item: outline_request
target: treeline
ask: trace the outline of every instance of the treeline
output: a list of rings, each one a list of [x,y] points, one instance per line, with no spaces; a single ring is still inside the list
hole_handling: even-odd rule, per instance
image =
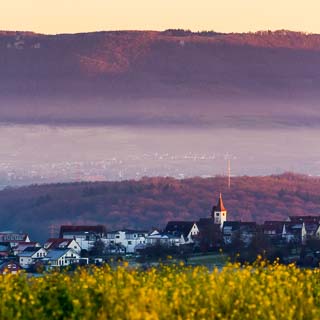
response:
[[[221,33],[210,30],[211,31],[204,31],[192,32],[191,30],[187,29],[168,29],[162,32],[162,34],[169,36],[183,37],[184,36],[201,36],[210,37],[218,35],[222,35],[225,33]]]
[[[31,236],[39,240],[45,239],[49,234],[49,225],[58,225],[63,223],[104,224],[109,230],[122,227],[139,228],[164,227],[168,220],[196,220],[201,217],[209,217],[212,206],[216,203],[219,193],[222,192],[225,205],[228,210],[228,220],[257,221],[286,219],[288,215],[314,215],[320,213],[320,178],[314,178],[290,173],[263,177],[233,177],[231,183],[231,190],[227,188],[226,178],[221,176],[207,179],[197,178],[178,180],[171,178],[144,178],[138,181],[107,182],[36,185],[15,189],[6,189],[0,192],[0,225],[2,230],[9,229],[30,232]]]

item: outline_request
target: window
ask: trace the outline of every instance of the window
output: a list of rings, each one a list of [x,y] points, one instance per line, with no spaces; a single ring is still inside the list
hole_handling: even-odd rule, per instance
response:
[[[132,241],[128,241],[128,245],[131,245],[132,243]]]
[[[119,239],[121,237],[118,235],[117,234],[115,238]]]
[[[216,216],[219,217],[220,213],[219,215],[219,212],[216,212]]]

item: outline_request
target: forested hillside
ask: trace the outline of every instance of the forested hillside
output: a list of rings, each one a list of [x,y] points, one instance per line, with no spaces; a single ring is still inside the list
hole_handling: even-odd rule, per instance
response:
[[[222,192],[225,205],[228,210],[228,219],[252,220],[261,222],[267,219],[285,219],[289,215],[320,214],[320,178],[314,178],[289,173],[278,176],[256,177],[233,177],[230,191],[226,188],[226,177],[218,177],[205,179],[197,178],[182,180],[176,180],[172,178],[145,178],[139,181],[81,183],[42,185],[25,187],[17,189],[7,189],[0,192],[0,225],[2,230],[9,229],[28,232],[36,239],[42,240],[49,234],[49,225],[54,224],[58,226],[63,223],[94,223],[105,224],[108,229],[127,227],[138,228],[164,227],[168,220],[177,219],[196,220],[200,217],[209,216],[211,208],[216,202],[220,191]]]
[[[241,110],[241,116],[255,116],[282,112],[285,119],[297,117],[300,122],[309,119],[319,122],[317,104],[320,90],[320,35],[286,31],[224,34],[213,32],[193,32],[181,30],[168,30],[163,32],[141,31],[98,32],[75,34],[47,35],[19,32],[0,32],[0,121],[15,123],[64,123],[115,124],[189,123],[206,124],[239,114],[232,112]]]

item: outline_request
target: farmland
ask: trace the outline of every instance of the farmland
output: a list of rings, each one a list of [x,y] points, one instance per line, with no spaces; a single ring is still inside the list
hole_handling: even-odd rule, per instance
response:
[[[0,319],[7,319],[197,319],[316,319],[320,311],[320,273],[318,269],[299,269],[292,265],[267,264],[261,260],[250,266],[241,266],[237,264],[228,264],[221,270],[215,269],[211,272],[206,267],[187,267],[182,264],[152,268],[145,271],[130,268],[125,264],[116,268],[105,267],[88,269],[79,269],[73,273],[51,273],[38,278],[28,278],[25,274],[11,275],[2,275],[0,281]]]

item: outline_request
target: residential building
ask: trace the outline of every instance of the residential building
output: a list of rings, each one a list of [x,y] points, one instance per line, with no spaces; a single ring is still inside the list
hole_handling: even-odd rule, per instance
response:
[[[164,246],[178,246],[183,243],[185,243],[184,236],[181,234],[177,235],[165,233],[158,230],[153,230],[152,232],[147,235],[146,241],[147,245],[155,246],[159,245]]]
[[[66,225],[60,226],[60,231],[59,238],[68,239],[73,239],[80,245],[81,249],[86,250],[90,250],[96,241],[105,237],[106,233],[106,229],[103,225],[87,226],[84,225],[80,226]]]
[[[81,250],[81,247],[78,242],[74,239],[53,238],[52,238],[49,238],[44,245],[44,248],[47,250],[58,249],[65,249],[69,248],[72,249],[79,254],[80,254]]]
[[[47,256],[43,259],[43,261],[49,268],[53,267],[57,267],[68,266],[79,262],[80,258],[80,254],[79,254],[72,249],[68,248],[64,249],[56,249],[48,250]]]
[[[29,238],[28,234],[22,233],[17,233],[9,231],[4,231],[6,232],[0,232],[0,244],[6,243],[10,245],[11,248],[15,247],[21,242],[30,242],[30,238]]]
[[[229,221],[228,221],[226,221],[223,226],[222,233],[224,243],[228,245],[228,244],[232,244],[233,242],[238,240],[244,243],[245,245],[249,245],[256,234],[257,232],[257,224],[254,222]]]
[[[305,244],[305,243],[307,239],[307,233],[304,222],[285,222],[283,228],[282,237],[289,243],[301,244]]]
[[[263,233],[266,236],[271,239],[275,239],[278,240],[282,238],[283,228],[285,222],[283,221],[265,221],[262,227]]]
[[[119,248],[123,247],[124,248],[126,253],[134,253],[135,251],[136,246],[139,245],[140,250],[142,246],[142,245],[146,246],[146,239],[148,235],[148,231],[144,230],[143,230],[122,229],[122,230],[107,232],[106,237],[102,240],[105,242],[106,246],[112,248],[112,247]]]
[[[320,216],[313,216],[307,215],[309,216],[289,216],[288,221],[292,223],[300,224],[304,223],[306,234],[304,241],[308,239],[315,239],[315,238],[319,239],[320,237]]]
[[[41,247],[40,243],[36,242],[20,242],[17,246],[13,248],[13,254],[16,256],[20,254],[22,252],[27,248],[31,248],[29,247],[35,248],[39,248]]]
[[[198,242],[201,249],[206,251],[207,250],[215,248],[221,247],[222,243],[222,234],[220,226],[220,224],[216,224],[214,220],[211,218],[201,218],[196,223],[198,227],[199,231],[199,233],[196,238]]]
[[[199,235],[199,230],[197,225],[195,222],[187,221],[169,221],[164,231],[164,234],[173,236],[181,238],[181,240],[180,244],[187,244],[192,243],[194,242],[194,238]]]
[[[10,245],[6,243],[2,243],[4,244],[0,244],[0,258],[3,258],[8,257],[11,251]]]
[[[22,252],[18,254],[19,260],[19,264],[20,264],[22,268],[28,268],[36,262],[42,259],[47,256],[47,252],[44,248],[40,247],[28,247]]]

